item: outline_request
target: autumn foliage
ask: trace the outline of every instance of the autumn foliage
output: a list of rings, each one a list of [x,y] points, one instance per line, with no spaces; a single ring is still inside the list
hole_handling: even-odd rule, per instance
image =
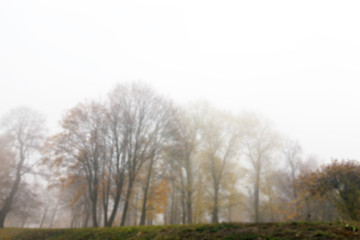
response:
[[[325,165],[318,170],[305,175],[301,176],[299,180],[299,184],[304,191],[308,193],[309,196],[313,197],[324,198],[332,202],[336,207],[340,215],[344,218],[348,218],[352,220],[360,220],[360,163],[355,161],[345,161],[333,160],[332,164]]]

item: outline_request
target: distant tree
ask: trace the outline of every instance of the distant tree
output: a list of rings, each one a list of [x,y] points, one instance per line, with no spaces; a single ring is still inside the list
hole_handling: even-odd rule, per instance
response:
[[[356,221],[360,220],[360,163],[356,161],[344,161],[333,160],[332,164],[324,165],[318,170],[304,175],[300,177],[299,182],[300,186],[311,196],[325,197],[333,202],[339,212],[342,216]]]
[[[302,162],[302,151],[301,147],[299,143],[293,140],[286,140],[284,144],[282,153],[290,173],[290,181],[293,193],[293,199],[297,198],[297,189],[295,181],[300,173]]]
[[[253,199],[254,221],[259,223],[260,219],[260,198],[262,178],[266,168],[270,166],[274,157],[274,153],[278,148],[280,140],[278,135],[271,126],[268,121],[265,120],[255,114],[250,113],[243,115],[242,125],[244,132],[243,139],[244,149],[243,147],[244,154],[246,158],[249,162],[251,166],[250,174],[252,178],[251,180],[254,184],[251,191]]]
[[[44,119],[40,114],[26,107],[20,107],[10,111],[2,120],[1,125],[3,135],[0,138],[1,143],[0,146],[0,161],[5,163],[1,167],[2,170],[4,165],[5,171],[0,170],[0,179],[6,178],[0,181],[6,181],[7,184],[0,186],[2,198],[0,200],[0,228],[3,228],[6,216],[11,211],[13,202],[20,187],[24,175],[34,171],[33,167],[34,163],[31,158],[34,157],[34,153],[40,150],[44,134]]]
[[[180,195],[179,199],[173,199],[172,204],[176,203],[181,206],[182,211],[181,215],[183,224],[187,223],[190,224],[193,222],[193,197],[195,190],[195,180],[194,180],[197,168],[196,161],[196,155],[199,150],[199,140],[201,116],[201,111],[199,111],[199,106],[195,104],[191,104],[186,107],[181,109],[177,119],[175,121],[177,130],[175,133],[175,144],[167,149],[168,157],[171,168],[170,177],[172,180],[172,186],[173,196]],[[171,206],[171,219],[175,219],[174,212],[175,214],[177,206]],[[178,194],[174,193],[179,190]]]
[[[235,158],[239,156],[240,138],[239,130],[236,119],[231,115],[216,109],[208,105],[203,105],[201,110],[199,109],[201,116],[201,125],[200,129],[202,156],[203,159],[202,164],[203,173],[211,184],[212,206],[211,220],[214,224],[219,222],[219,212],[221,197],[221,193],[223,192],[224,182],[225,178],[233,173],[232,162]]]

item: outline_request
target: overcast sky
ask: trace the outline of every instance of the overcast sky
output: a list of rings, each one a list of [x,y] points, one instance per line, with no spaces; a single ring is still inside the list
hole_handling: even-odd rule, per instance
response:
[[[299,140],[306,153],[313,153],[327,161],[330,157],[360,159],[360,80],[360,3],[356,1],[291,1],[287,0],[281,1],[212,1],[208,0],[154,1],[89,1],[63,0],[59,1],[1,0],[0,8],[0,115],[19,105],[27,105],[46,114],[50,128],[54,128],[65,110],[86,99],[103,97],[118,82],[140,80],[150,83],[155,89],[180,103],[200,99],[206,99],[223,108],[239,112],[245,109],[255,111],[274,121],[278,128],[289,137]]]

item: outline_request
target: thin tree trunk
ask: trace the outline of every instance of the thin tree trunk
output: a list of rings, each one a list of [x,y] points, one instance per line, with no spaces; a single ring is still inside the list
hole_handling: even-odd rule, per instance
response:
[[[168,225],[168,221],[167,218],[168,220],[167,208],[165,205],[165,210],[163,215],[164,225]]]
[[[129,203],[132,190],[133,180],[134,179],[129,178],[129,184],[126,195],[125,200],[125,201],[122,217],[121,221],[120,226],[125,226],[126,221],[127,213],[129,207]]]
[[[137,224],[138,216],[138,200],[139,198],[137,193],[136,195],[136,199],[134,200],[135,202],[135,209],[133,210],[134,212],[134,217],[133,226],[137,226],[138,222]]]
[[[104,214],[104,227],[107,227],[109,223],[108,222],[108,206],[109,196],[109,192],[105,195],[107,196],[103,196],[103,208],[104,212],[103,210]]]
[[[188,224],[192,224],[192,202],[193,184],[192,172],[190,156],[188,153],[186,164],[187,173],[186,180],[186,200],[187,218],[187,222]]]
[[[43,228],[43,225],[46,218],[49,207],[49,204],[47,204],[45,208],[44,214],[43,214],[39,228]]]
[[[28,209],[28,207],[25,212],[25,215],[22,220],[20,226],[20,228],[24,228],[29,216]]]
[[[259,223],[260,217],[259,208],[259,204],[260,186],[260,172],[257,172],[256,179],[254,187],[254,199],[255,217],[255,223]]]
[[[88,227],[88,223],[90,218],[90,214],[86,213],[85,214],[85,218],[83,224],[83,228],[87,228]]]
[[[181,198],[182,213],[182,223],[185,224],[186,224],[186,211],[185,200],[186,196],[185,198],[185,194],[184,190],[181,191],[182,195],[181,193],[182,199]]]
[[[217,187],[215,187],[214,200],[213,210],[212,219],[212,223],[217,223],[219,222],[218,217],[218,198],[219,188]]]
[[[147,179],[146,185],[144,190],[144,194],[142,210],[141,215],[140,224],[138,225],[142,226],[145,225],[146,215],[147,201],[147,197],[150,183],[151,179],[152,168],[154,160],[154,157],[152,157],[150,162],[148,174]]]
[[[172,180],[172,184],[171,201],[170,218],[170,224],[175,224],[175,210],[176,204],[175,200],[176,202],[175,193],[175,187],[174,180]]]
[[[212,223],[218,223],[218,198],[219,192],[220,178],[217,174],[217,170],[215,164],[215,160],[213,155],[210,156],[211,167],[211,171],[213,183],[214,193],[213,206],[212,219]]]
[[[188,224],[192,224],[192,200],[191,202],[192,196],[192,190],[190,190],[188,191],[187,192],[186,204],[187,214],[187,222]]]
[[[87,197],[84,201],[83,207],[84,205],[84,210],[85,214],[83,223],[82,227],[85,228],[89,227],[88,226],[91,214],[90,207],[91,203],[89,203],[89,199]]]
[[[54,212],[49,225],[49,228],[52,228],[55,217],[57,213],[58,207],[60,200],[60,199],[59,197],[55,206]]]
[[[101,227],[101,224],[102,220],[101,222],[103,215],[103,209],[100,207],[102,206],[98,207],[97,208],[97,227]]]

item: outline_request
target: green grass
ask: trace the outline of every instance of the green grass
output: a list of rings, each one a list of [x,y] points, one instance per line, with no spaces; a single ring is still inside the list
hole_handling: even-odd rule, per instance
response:
[[[146,240],[154,239],[161,240],[191,239],[208,240],[214,239],[237,240],[275,240],[298,239],[360,239],[360,235],[358,231],[360,223],[345,224],[341,223],[317,223],[295,222],[293,223],[279,223],[257,224],[226,223],[218,224],[204,224],[169,226],[124,227],[102,228],[70,229],[20,229],[10,228],[0,229],[0,240],[64,240],[68,239],[77,240],[125,240],[129,239]]]

